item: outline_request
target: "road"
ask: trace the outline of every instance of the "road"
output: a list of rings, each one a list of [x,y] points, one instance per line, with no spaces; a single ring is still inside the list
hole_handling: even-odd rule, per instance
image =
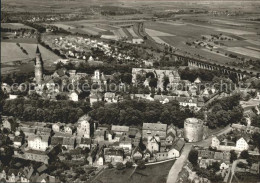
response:
[[[193,145],[196,146],[201,146],[206,147],[210,146],[212,140],[212,136],[209,137],[199,142],[193,143],[186,143],[184,147],[181,155],[175,162],[169,172],[167,179],[167,183],[174,183],[177,181],[178,175],[182,169],[182,168],[188,157],[188,155]],[[228,126],[223,129],[213,134],[217,136],[220,135],[225,134],[231,131],[232,127]]]
[[[169,172],[167,180],[167,183],[175,183],[178,177],[178,175],[182,169],[182,168],[184,165],[184,164],[188,157],[188,155],[192,147],[192,144],[185,144],[183,151],[181,155],[175,162]]]

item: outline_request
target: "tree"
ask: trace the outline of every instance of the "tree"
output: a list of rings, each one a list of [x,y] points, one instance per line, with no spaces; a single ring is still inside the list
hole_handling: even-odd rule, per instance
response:
[[[198,161],[198,151],[194,149],[192,149],[189,154],[188,156],[188,160],[194,165],[192,166],[196,166]]]
[[[118,170],[123,170],[125,167],[123,163],[120,162],[116,164],[117,171]]]
[[[232,162],[237,159],[237,155],[235,151],[233,150],[231,150],[230,153],[230,163],[234,163]]]
[[[220,163],[218,162],[213,162],[212,165],[211,165],[207,168],[214,170],[212,171],[216,172],[220,170]]]
[[[156,78],[152,78],[149,83],[149,86],[153,88],[156,88],[157,86],[157,80],[159,79]]]
[[[250,156],[247,150],[245,150],[241,152],[240,157],[242,159],[247,159],[245,160],[249,159]]]
[[[109,163],[108,166],[109,169],[113,168],[113,167],[112,163]]]
[[[131,161],[127,161],[125,165],[126,165],[126,168],[130,168],[134,165],[133,164]]]
[[[145,161],[143,160],[138,160],[137,164],[137,168],[140,169],[145,169],[146,168]]]

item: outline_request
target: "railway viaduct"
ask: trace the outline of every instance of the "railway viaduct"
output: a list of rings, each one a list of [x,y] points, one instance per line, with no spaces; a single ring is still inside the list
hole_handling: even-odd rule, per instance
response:
[[[209,62],[202,60],[195,59],[191,58],[181,55],[174,54],[174,55],[177,61],[178,60],[186,61],[188,62],[188,66],[195,67],[208,70],[218,70],[224,74],[236,74],[239,80],[241,80],[246,76],[254,76],[258,78],[260,78],[260,71],[256,71],[252,70],[239,68],[232,66],[228,66],[216,63]]]

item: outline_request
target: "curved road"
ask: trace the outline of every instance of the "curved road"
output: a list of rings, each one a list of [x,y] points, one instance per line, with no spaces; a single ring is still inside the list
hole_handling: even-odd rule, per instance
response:
[[[180,157],[176,160],[169,172],[167,179],[167,183],[174,183],[177,181],[178,175],[181,172],[182,168],[188,157],[188,155],[193,145],[196,146],[201,146],[206,147],[210,146],[212,139],[212,135],[206,139],[203,140],[199,142],[193,143],[186,143],[184,147]],[[228,126],[216,133],[213,134],[217,136],[220,135],[225,134],[231,131],[232,127]]]

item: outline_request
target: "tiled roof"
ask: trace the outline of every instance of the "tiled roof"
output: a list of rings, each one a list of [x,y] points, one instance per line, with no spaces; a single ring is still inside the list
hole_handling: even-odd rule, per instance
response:
[[[165,131],[166,133],[167,128],[167,124],[155,123],[143,123],[143,130],[150,130],[161,131]]]
[[[112,125],[111,130],[115,132],[128,132],[129,131],[129,127],[127,126],[126,126]]]
[[[54,135],[51,139],[51,145],[54,145],[63,144],[63,137],[55,136]]]
[[[105,148],[104,153],[106,155],[122,156],[123,156],[123,150],[119,149],[115,149]]]
[[[184,140],[180,139],[179,139],[175,141],[172,147],[173,148],[179,151],[181,151],[185,144]]]
[[[73,138],[68,137],[64,137],[63,140],[63,145],[70,145],[74,146],[75,142],[75,138],[71,137]]]
[[[80,144],[91,144],[91,139],[89,138],[81,138]]]
[[[45,135],[39,136],[41,135],[33,135],[28,137],[28,141],[32,141],[38,138],[42,140],[40,141],[47,142],[48,142],[49,138],[49,136]]]

